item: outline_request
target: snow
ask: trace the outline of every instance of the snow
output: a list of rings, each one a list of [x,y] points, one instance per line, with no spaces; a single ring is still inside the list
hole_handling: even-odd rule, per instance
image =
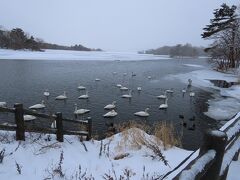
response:
[[[100,153],[101,141],[94,140],[84,142],[87,148],[87,152],[77,136],[64,136],[64,142],[60,143],[55,140],[55,135],[46,135],[34,133],[26,133],[26,141],[15,141],[14,136],[15,132],[0,131],[0,151],[5,147],[5,156],[2,163],[0,165],[0,175],[1,179],[16,179],[20,180],[31,179],[42,179],[50,177],[55,174],[55,178],[57,177],[57,173],[55,171],[59,164],[61,151],[63,153],[62,172],[64,173],[66,179],[78,173],[79,164],[81,165],[82,173],[86,171],[86,176],[88,177],[92,175],[95,179],[103,179],[102,177],[105,173],[118,176],[123,175],[124,170],[127,169],[131,171],[133,175],[131,179],[135,179],[138,180],[142,178],[144,172],[143,170],[145,167],[145,175],[148,173],[150,177],[167,173],[169,171],[178,165],[182,160],[188,156],[191,152],[175,147],[170,148],[166,150],[160,145],[161,150],[163,154],[168,162],[169,166],[164,165],[163,161],[157,160],[158,159],[153,160],[149,155],[153,155],[152,150],[144,145],[139,144],[134,144],[134,139],[136,139],[133,134],[141,135],[146,141],[155,143],[159,142],[154,136],[146,134],[143,130],[133,128],[105,139],[102,142],[103,146],[101,156],[99,155]],[[118,160],[114,160],[115,157],[123,154],[130,154],[126,157]],[[22,174],[17,174],[16,162],[20,165]],[[129,136],[125,136],[127,132]],[[109,145],[109,152],[108,149],[108,143]]]
[[[211,134],[218,137],[225,137],[225,133],[221,131],[217,130],[213,130],[212,129]]]
[[[170,59],[169,56],[154,55],[148,54],[140,54],[133,52],[109,52],[101,51],[103,52],[95,51],[81,51],[59,50],[51,50],[47,49],[42,52],[35,51],[19,50],[14,50],[0,49],[0,59],[10,59],[17,60],[15,59],[22,60],[20,59],[27,60],[104,60],[108,61],[123,60],[133,61],[138,60],[149,60]]]
[[[227,128],[236,120],[240,117],[240,112],[238,112],[234,117],[222,126],[219,130],[223,131]]]
[[[205,66],[194,64],[182,64],[185,66],[194,67],[199,68],[203,68]]]
[[[182,171],[181,176],[180,174],[179,180],[190,180],[195,179],[196,175],[203,171],[206,165],[212,160],[213,160],[216,154],[216,151],[214,150],[208,150],[208,152],[206,153],[198,159],[196,161],[191,167],[189,170],[186,170]]]
[[[239,180],[239,175],[240,165],[240,161],[232,161],[232,163],[230,165],[227,177],[227,180]]]

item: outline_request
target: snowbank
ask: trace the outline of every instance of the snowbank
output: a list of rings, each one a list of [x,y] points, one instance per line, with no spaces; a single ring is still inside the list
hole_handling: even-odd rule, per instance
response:
[[[81,51],[59,50],[48,50],[48,49],[43,52],[18,50],[17,51],[13,50],[0,49],[0,59],[11,59],[38,60],[108,60],[106,61],[124,60],[132,61],[139,60],[153,60],[166,59],[170,59],[169,56],[160,56],[148,54],[140,54],[133,52],[107,52],[85,51]]]
[[[157,139],[153,136],[147,134],[143,131],[139,129],[134,128],[127,131],[115,135],[102,141],[102,149],[101,146],[101,141],[95,141],[84,142],[87,149],[87,152],[77,136],[65,136],[63,143],[60,143],[55,140],[55,136],[51,135],[44,135],[33,133],[26,133],[26,142],[18,142],[14,140],[14,133],[12,132],[0,131],[0,151],[5,147],[5,156],[2,163],[0,163],[0,175],[1,179],[40,179],[58,177],[60,168],[66,178],[77,175],[86,173],[85,177],[93,176],[96,179],[104,179],[102,178],[105,174],[115,177],[124,176],[124,172],[129,172],[132,177],[130,178],[138,180],[147,175],[150,177],[157,177],[169,171],[179,164],[182,160],[188,156],[191,152],[175,147],[165,150],[160,146],[162,154],[168,162],[167,166],[160,159],[152,159],[153,151],[139,142],[133,134],[139,135],[149,142],[157,143]],[[16,163],[20,166],[21,174],[17,173],[17,167]],[[60,160],[61,153],[62,151],[62,161]],[[81,171],[80,173],[79,167],[81,167]]]

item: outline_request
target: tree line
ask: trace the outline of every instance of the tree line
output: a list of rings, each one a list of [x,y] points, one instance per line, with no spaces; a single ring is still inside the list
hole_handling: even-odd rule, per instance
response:
[[[6,30],[0,27],[0,48],[9,49],[19,50],[22,49],[28,49],[34,51],[42,51],[42,49],[50,49],[67,50],[86,51],[103,51],[100,49],[94,49],[88,48],[84,46],[79,44],[77,46],[77,44],[73,46],[66,46],[55,44],[48,43],[43,41],[42,39],[36,38],[23,31],[21,28],[14,28],[11,30]]]
[[[156,55],[170,55],[170,57],[192,57],[205,56],[206,54],[203,47],[195,47],[193,46],[189,43],[183,45],[182,44],[178,44],[174,46],[164,46],[156,49],[152,49],[140,52],[139,53],[153,54]]]

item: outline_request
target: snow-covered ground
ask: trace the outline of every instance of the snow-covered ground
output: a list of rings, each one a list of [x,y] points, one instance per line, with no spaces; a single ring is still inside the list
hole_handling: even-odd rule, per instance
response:
[[[126,60],[130,61],[141,60],[151,60],[166,59],[170,59],[169,56],[165,56],[163,55],[159,56],[148,54],[140,54],[133,52],[107,52],[89,51],[81,51],[59,50],[44,50],[44,52],[21,50],[16,51],[14,50],[0,49],[0,59],[11,59],[38,60],[107,60],[111,61],[118,60]]]
[[[85,141],[86,150],[79,140],[78,136],[64,136],[64,142],[62,143],[57,142],[54,135],[42,135],[34,133],[26,133],[26,141],[20,141],[18,142],[14,140],[14,132],[0,131],[0,151],[5,148],[5,156],[2,163],[0,163],[0,179],[23,180],[30,179],[42,179],[47,178],[58,179],[61,172],[63,173],[65,178],[68,179],[74,178],[80,174],[82,175],[86,172],[85,178],[92,176],[96,179],[103,179],[103,176],[109,175],[113,177],[120,177],[120,175],[126,177],[126,173],[130,174],[132,179],[138,180],[148,175],[150,179],[162,175],[171,170],[192,152],[175,147],[165,150],[158,140],[153,136],[147,134],[143,131],[137,128],[133,128],[113,136],[102,141],[102,151],[101,148],[101,141],[94,140],[87,142]],[[145,143],[158,144],[164,157],[167,161],[168,165],[165,165],[164,162],[157,157],[156,159],[152,159],[153,151]],[[62,163],[60,159],[61,151],[63,156]],[[121,155],[127,156],[117,160]],[[21,173],[20,175],[17,170],[18,168]],[[81,171],[80,173],[79,167],[81,167]],[[18,163],[19,168],[16,167]]]
[[[233,73],[229,73],[229,74],[218,72],[207,68],[207,67],[203,67],[199,70],[197,70],[184,74],[170,75],[164,78],[171,79],[178,79],[187,84],[188,83],[188,79],[191,78],[193,82],[192,85],[214,93],[213,96],[215,98],[208,100],[209,107],[207,112],[205,112],[206,115],[217,120],[227,120],[234,116],[236,113],[240,111],[240,86],[238,85],[234,85],[229,88],[222,88],[212,85],[214,84],[209,81],[212,80],[224,80],[228,82],[238,82],[238,75]],[[198,65],[190,64],[186,64],[189,66],[195,67],[199,67]]]

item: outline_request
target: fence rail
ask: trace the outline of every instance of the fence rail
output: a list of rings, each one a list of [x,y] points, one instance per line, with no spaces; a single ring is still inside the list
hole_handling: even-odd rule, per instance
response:
[[[63,142],[64,138],[62,137],[65,135],[73,135],[86,136],[87,141],[88,140],[92,137],[92,120],[93,119],[89,118],[86,120],[80,120],[63,118],[61,113],[59,112],[53,115],[49,115],[47,114],[41,113],[26,109],[23,108],[23,104],[17,103],[15,105],[14,103],[14,108],[0,107],[0,112],[2,112],[13,113],[15,117],[15,122],[14,124],[10,124],[6,123],[0,124],[0,130],[15,131],[16,131],[16,140],[25,140],[25,132],[32,132],[41,133],[56,134],[57,139],[59,142]],[[26,126],[24,120],[24,114],[28,115],[32,115],[36,117],[51,120],[56,122],[56,128],[50,128],[31,126]],[[82,124],[87,130],[76,131],[66,130],[63,129],[63,121],[68,122]]]

